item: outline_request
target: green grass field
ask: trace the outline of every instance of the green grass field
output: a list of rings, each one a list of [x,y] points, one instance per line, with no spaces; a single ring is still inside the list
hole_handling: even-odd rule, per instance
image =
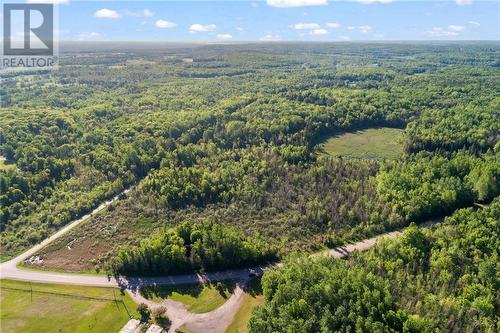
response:
[[[254,295],[246,294],[240,308],[236,314],[232,323],[225,332],[228,333],[247,333],[248,331],[247,325],[250,318],[252,312],[254,308],[264,302],[264,295]]]
[[[325,154],[332,156],[339,156],[349,158],[374,159],[394,159],[399,157],[403,152],[403,130],[394,128],[380,127],[382,128],[375,128],[346,133],[341,135],[331,137],[319,144],[320,151]]]
[[[5,170],[14,169],[16,168],[16,164],[15,163],[11,163],[6,161],[5,157],[4,157],[0,155],[0,170]]]
[[[231,283],[216,283],[214,284],[184,285],[174,286],[168,286],[148,287],[141,289],[141,293],[147,298],[157,301],[168,298],[184,303],[189,311],[196,313],[205,313],[214,310],[224,304],[231,295],[235,285]]]
[[[235,315],[234,319],[230,326],[227,329],[225,333],[248,333],[248,323],[251,316],[252,312],[256,307],[264,302],[264,297],[262,292],[261,279],[252,279],[245,289],[246,293],[240,307]]]
[[[74,333],[99,332],[107,333],[118,332],[129,319],[129,314],[137,318],[136,305],[128,295],[122,295],[118,289],[73,286],[29,283],[6,280],[0,280],[0,319],[2,323],[1,332],[21,333],[68,332]],[[113,290],[118,301],[114,301]]]

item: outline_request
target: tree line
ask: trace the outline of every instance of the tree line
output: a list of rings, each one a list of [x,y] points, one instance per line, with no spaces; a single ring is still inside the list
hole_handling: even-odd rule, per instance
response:
[[[175,227],[162,230],[150,238],[143,240],[139,246],[134,248],[122,248],[110,264],[110,271],[114,274],[123,274],[132,276],[176,274],[196,270],[208,271],[239,267],[252,266],[275,258],[275,249],[270,248],[261,238],[245,239],[233,228],[214,221],[203,223],[192,223],[187,221]]]
[[[250,332],[431,332],[441,331],[452,332],[495,332],[498,328],[499,286],[497,273],[498,269],[500,218],[500,205],[497,199],[489,208],[475,210],[471,208],[458,210],[441,225],[425,230],[412,225],[397,240],[386,240],[368,251],[357,253],[346,259],[298,257],[291,258],[284,267],[265,273],[262,281],[265,302],[253,312],[248,327]]]

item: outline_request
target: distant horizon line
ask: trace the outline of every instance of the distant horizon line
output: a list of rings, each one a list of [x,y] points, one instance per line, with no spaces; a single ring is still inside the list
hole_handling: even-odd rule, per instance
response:
[[[421,42],[444,43],[478,42],[493,42],[500,43],[500,39],[481,39],[447,40],[421,39],[398,39],[390,40],[378,39],[376,40],[335,40],[321,41],[315,40],[313,41],[299,40],[264,41],[260,40],[240,40],[228,41],[206,40],[196,40],[192,41],[186,40],[181,40],[177,41],[173,40],[61,40],[56,43],[154,43],[201,44],[235,44],[258,43],[264,44],[279,43],[314,43],[318,44],[331,43],[351,43],[396,42]]]

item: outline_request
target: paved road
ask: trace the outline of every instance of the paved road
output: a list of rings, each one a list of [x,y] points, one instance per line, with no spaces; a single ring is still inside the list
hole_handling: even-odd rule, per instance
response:
[[[172,322],[170,333],[183,326],[193,332],[215,333],[224,332],[233,320],[236,313],[240,307],[245,293],[241,287],[251,278],[250,273],[262,274],[265,269],[282,266],[280,263],[264,267],[255,267],[251,269],[241,269],[203,274],[193,274],[156,277],[128,278],[119,278],[96,275],[75,274],[30,270],[17,267],[19,263],[29,258],[51,242],[77,226],[92,215],[102,210],[118,199],[119,195],[103,203],[91,213],[86,215],[66,226],[39,244],[13,259],[0,265],[0,279],[9,279],[45,283],[106,287],[118,287],[126,289],[127,291],[137,303],[145,303],[152,308],[161,305],[166,307],[167,313]],[[139,292],[140,286],[191,284],[203,282],[213,282],[232,279],[239,282],[231,297],[220,307],[208,313],[200,314],[189,312],[184,304],[168,299],[158,303],[145,299]],[[324,255],[336,257],[342,257],[356,250],[364,250],[370,248],[383,238],[394,238],[400,235],[401,230],[384,234],[342,247],[338,247],[315,255],[319,256]],[[436,223],[434,221],[428,221],[427,225]],[[123,195],[127,193],[130,189],[123,191]]]
[[[201,314],[189,312],[184,304],[170,299],[165,299],[160,302],[156,302],[146,299],[139,293],[137,288],[128,288],[127,291],[136,303],[145,303],[152,309],[159,306],[164,306],[166,309],[166,313],[172,324],[168,333],[174,333],[178,329],[182,327],[187,328],[190,332],[217,333],[225,332],[227,328],[232,323],[237,312],[241,306],[245,295],[244,286],[245,282],[249,279],[248,270],[237,270],[228,275],[228,271],[197,277],[201,280],[211,279],[213,281],[229,278],[231,276],[236,277],[240,280],[237,285],[231,297],[221,306],[210,312]],[[315,254],[314,256],[324,256],[343,257],[356,250],[364,250],[369,248],[376,244],[381,238],[394,238],[400,235],[403,231],[394,231],[375,237],[363,240],[343,247],[339,247]],[[144,284],[170,282],[163,280],[166,278],[156,278],[149,280],[143,280]],[[430,226],[438,221],[429,221],[422,226]],[[271,266],[264,268],[256,268],[260,273]],[[279,267],[284,264],[278,263],[271,267]],[[175,281],[174,277],[170,277],[171,281]],[[132,285],[139,285],[142,283],[135,283]]]
[[[35,282],[90,286],[109,287],[121,287],[135,291],[139,286],[164,285],[193,284],[201,282],[206,282],[228,280],[234,280],[245,281],[249,279],[249,275],[251,271],[261,274],[267,268],[262,266],[252,268],[231,270],[202,274],[194,274],[163,276],[162,277],[122,278],[109,277],[101,275],[79,274],[63,273],[33,270],[25,269],[17,267],[17,264],[33,255],[43,247],[69,230],[75,227],[90,215],[87,215],[67,226],[49,238],[17,257],[0,265],[0,279],[9,279]],[[346,246],[338,247],[319,253],[329,256],[342,257],[356,250],[364,250],[369,248],[376,244],[381,238],[394,238],[401,234],[401,231],[394,231],[354,243]],[[111,200],[103,204],[94,210],[93,214],[104,208],[116,199],[116,197]],[[432,225],[435,221],[426,223]]]
[[[126,194],[134,187],[127,189],[111,199],[103,203],[93,210],[91,213],[87,214],[67,225],[43,241],[16,257],[4,263],[0,264],[0,279],[11,279],[24,281],[43,282],[66,284],[89,285],[89,286],[115,286],[115,284],[97,279],[94,281],[84,279],[83,283],[79,283],[79,275],[73,275],[58,273],[32,271],[18,268],[17,265],[32,256],[44,247],[77,226],[90,217],[104,209],[117,200],[121,195]],[[84,277],[86,278],[93,277],[89,275]]]
[[[104,209],[117,200],[121,195],[126,194],[134,188],[132,187],[125,190],[111,199],[101,204],[90,213],[74,221],[61,229],[48,238],[16,257],[6,262],[0,264],[0,279],[7,279],[45,283],[106,287],[119,287],[135,291],[139,286],[164,285],[193,284],[205,282],[228,280],[237,280],[243,282],[247,281],[251,272],[261,275],[266,267],[257,267],[224,271],[204,274],[198,274],[176,275],[157,277],[127,278],[120,277],[118,278],[100,275],[63,273],[34,270],[19,268],[18,264],[32,256],[44,247],[53,241],[77,226],[90,217]],[[338,247],[316,254],[338,257],[342,257],[356,250],[364,250],[376,244],[376,242],[382,238],[393,238],[398,236],[402,231],[397,231],[384,234],[342,247]],[[437,221],[427,221],[423,226],[435,224]],[[278,267],[282,264],[276,264],[272,267]]]
[[[205,282],[227,280],[231,279],[243,281],[248,280],[250,269],[245,269],[231,270],[206,274],[196,274],[178,275],[149,278],[117,278],[100,275],[63,273],[55,272],[32,270],[18,267],[18,264],[29,258],[53,241],[77,226],[90,217],[104,209],[117,200],[122,194],[126,194],[133,188],[129,188],[116,196],[100,205],[90,213],[67,225],[51,236],[18,256],[6,262],[0,264],[0,279],[8,279],[34,282],[89,286],[106,287],[123,287],[129,289],[134,290],[143,285],[162,285],[193,284],[201,282]],[[257,272],[262,273],[264,268],[258,267],[252,268]]]

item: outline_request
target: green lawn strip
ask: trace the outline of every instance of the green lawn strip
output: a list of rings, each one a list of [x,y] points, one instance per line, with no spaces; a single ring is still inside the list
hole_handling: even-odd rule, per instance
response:
[[[184,303],[189,311],[196,313],[205,313],[216,309],[225,303],[232,293],[234,289],[234,283],[223,283],[219,282],[212,284],[184,285],[147,287],[141,289],[141,293],[147,298],[155,301],[159,301],[167,298]]]
[[[248,328],[247,326],[252,312],[254,308],[264,302],[264,295],[255,295],[245,294],[241,305],[238,311],[235,316],[233,321],[229,327],[227,328],[226,333],[248,333]]]
[[[381,127],[368,129],[346,133],[328,138],[327,140],[320,144],[320,148],[325,154],[333,156],[339,156],[351,158],[376,159],[385,159],[383,158],[393,159],[398,158],[403,152],[403,130],[394,128]]]
[[[137,306],[128,295],[122,295],[118,289],[110,288],[85,287],[77,286],[33,283],[5,280],[0,280],[0,286],[1,296],[0,296],[2,331],[11,332],[35,332],[39,333],[50,332],[118,332],[130,318],[128,314],[139,317],[135,310]]]

